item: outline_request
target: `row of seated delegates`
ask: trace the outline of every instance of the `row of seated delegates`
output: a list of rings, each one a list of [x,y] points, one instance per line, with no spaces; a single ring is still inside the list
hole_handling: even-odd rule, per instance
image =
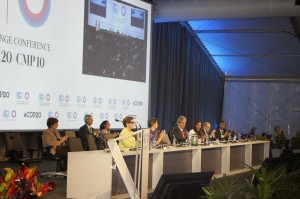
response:
[[[92,134],[96,144],[98,150],[102,150],[106,148],[108,148],[107,144],[104,140],[104,138],[103,134],[100,134],[100,130],[92,128],[93,120],[93,119],[92,115],[85,115],[84,120],[85,124],[82,126],[80,128],[78,132],[78,136],[81,140],[83,147],[84,150],[87,151],[89,150],[88,142],[87,137],[90,134]]]
[[[124,136],[128,136],[126,135],[133,133],[132,130],[134,127],[134,118],[130,116],[126,116],[123,120],[123,124],[124,128],[123,129],[120,133],[120,137]],[[135,148],[136,146],[136,140],[134,136],[129,136],[129,137],[119,140],[119,145],[120,149],[125,148]]]
[[[66,171],[67,167],[67,155],[69,151],[69,147],[65,147],[68,136],[65,136],[61,137],[61,136],[57,129],[58,125],[58,119],[51,117],[47,119],[47,129],[43,131],[42,137],[43,147],[45,149],[45,153],[48,155],[52,156],[56,156],[60,158],[60,170],[62,171]]]
[[[156,142],[154,144],[154,145],[158,145],[162,143],[163,139],[166,134],[166,131],[164,130],[160,131],[158,128],[158,119],[156,118],[150,118],[147,123],[148,123],[148,128],[150,128],[150,143]],[[167,142],[166,144],[168,144]]]
[[[100,125],[100,134],[103,135],[104,139],[107,141],[109,139],[113,139],[119,136],[120,135],[116,132],[112,133],[110,130],[110,122],[107,120],[103,121]]]

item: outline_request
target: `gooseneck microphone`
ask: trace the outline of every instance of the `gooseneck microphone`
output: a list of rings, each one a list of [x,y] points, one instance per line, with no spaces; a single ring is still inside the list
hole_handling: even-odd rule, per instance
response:
[[[140,130],[141,130],[141,126],[139,122],[134,122],[136,123],[134,124],[138,124]],[[137,126],[137,125],[136,125],[136,126]]]

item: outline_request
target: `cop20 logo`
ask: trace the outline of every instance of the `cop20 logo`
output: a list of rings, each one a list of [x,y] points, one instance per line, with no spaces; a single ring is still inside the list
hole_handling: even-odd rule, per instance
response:
[[[51,4],[51,0],[42,0],[43,2],[43,4],[41,9],[39,12],[35,13],[30,10],[27,3],[27,0],[19,0],[19,7],[22,15],[26,22],[30,25],[34,27],[39,27],[43,25],[46,21],[49,15],[50,11]]]

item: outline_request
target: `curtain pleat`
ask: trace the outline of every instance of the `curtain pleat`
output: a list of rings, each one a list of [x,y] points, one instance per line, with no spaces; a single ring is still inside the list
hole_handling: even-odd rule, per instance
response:
[[[166,23],[154,24],[153,29],[151,80],[151,117],[157,117],[159,120],[159,125],[161,129],[169,130],[175,120],[178,116],[183,115],[187,117],[187,130],[191,129],[194,122],[198,120],[203,122],[208,121],[212,123],[213,128],[221,118],[222,112],[224,85],[225,80],[216,68],[202,48],[197,43],[193,35],[178,23],[175,23]]]

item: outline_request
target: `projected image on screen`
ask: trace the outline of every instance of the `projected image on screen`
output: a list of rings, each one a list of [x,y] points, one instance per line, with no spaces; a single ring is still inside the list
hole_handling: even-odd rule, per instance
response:
[[[91,0],[90,5],[90,13],[92,13],[92,14],[104,17],[106,17],[106,0]]]
[[[131,9],[132,14],[131,15],[131,26],[132,26],[143,29],[144,27],[144,21],[145,23],[144,14],[145,12],[135,9]]]
[[[86,1],[84,32],[83,55],[82,74],[91,75],[128,80],[142,82],[146,82],[146,57],[147,43],[146,39],[147,15],[147,11],[145,10],[112,0],[106,0],[92,1]]]

